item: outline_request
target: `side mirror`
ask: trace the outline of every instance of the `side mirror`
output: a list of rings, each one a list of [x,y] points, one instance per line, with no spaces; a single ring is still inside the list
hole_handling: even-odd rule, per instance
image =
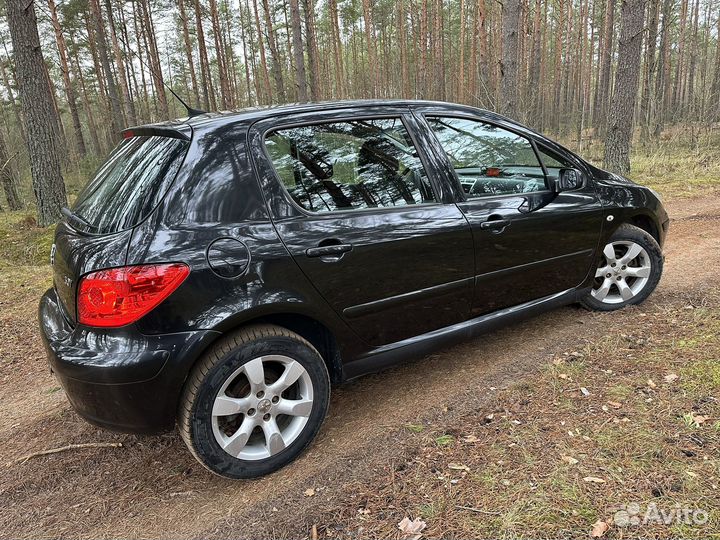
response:
[[[584,176],[582,172],[576,169],[567,168],[559,170],[558,177],[554,183],[554,191],[558,193],[564,191],[574,190],[583,186],[584,182]]]

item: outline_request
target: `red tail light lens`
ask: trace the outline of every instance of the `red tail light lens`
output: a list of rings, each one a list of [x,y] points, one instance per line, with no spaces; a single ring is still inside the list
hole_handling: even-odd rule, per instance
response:
[[[189,269],[187,265],[180,263],[147,265],[123,267],[93,272],[83,277],[79,285],[78,296],[78,319],[81,324],[99,327],[118,327],[133,323],[152,310],[172,293],[189,276]]]

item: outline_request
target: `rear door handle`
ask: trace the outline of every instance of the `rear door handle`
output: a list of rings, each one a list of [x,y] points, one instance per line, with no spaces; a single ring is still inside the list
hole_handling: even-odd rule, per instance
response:
[[[307,249],[305,253],[309,257],[335,257],[342,256],[343,254],[352,250],[352,244],[334,244],[332,245],[321,246]]]
[[[481,223],[480,226],[481,229],[490,230],[496,230],[503,229],[509,225],[510,221],[506,219],[498,218],[493,218],[492,216],[486,221]]]

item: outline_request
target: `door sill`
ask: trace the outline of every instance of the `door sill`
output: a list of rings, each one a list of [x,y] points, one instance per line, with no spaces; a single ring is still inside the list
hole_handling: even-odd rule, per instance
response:
[[[576,289],[572,288],[538,299],[483,315],[466,321],[372,349],[370,352],[343,366],[343,380],[347,381],[368,374],[380,371],[407,359],[422,357],[439,348],[459,342],[519,320],[536,315],[551,309],[574,303],[589,292],[590,288]]]

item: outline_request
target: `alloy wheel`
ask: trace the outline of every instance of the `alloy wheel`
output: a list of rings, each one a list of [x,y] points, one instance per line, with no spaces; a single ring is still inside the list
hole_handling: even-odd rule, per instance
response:
[[[212,410],[212,428],[216,441],[225,452],[241,460],[261,460],[276,455],[294,442],[305,428],[313,407],[313,388],[310,376],[301,363],[289,357],[280,355],[267,355],[252,359],[241,366],[228,377],[215,397]]]
[[[649,280],[651,273],[651,260],[646,250],[640,244],[630,241],[622,240],[609,243],[603,248],[603,256],[595,274],[595,283],[591,295],[598,301],[609,304],[619,304],[630,300],[640,293]]]

